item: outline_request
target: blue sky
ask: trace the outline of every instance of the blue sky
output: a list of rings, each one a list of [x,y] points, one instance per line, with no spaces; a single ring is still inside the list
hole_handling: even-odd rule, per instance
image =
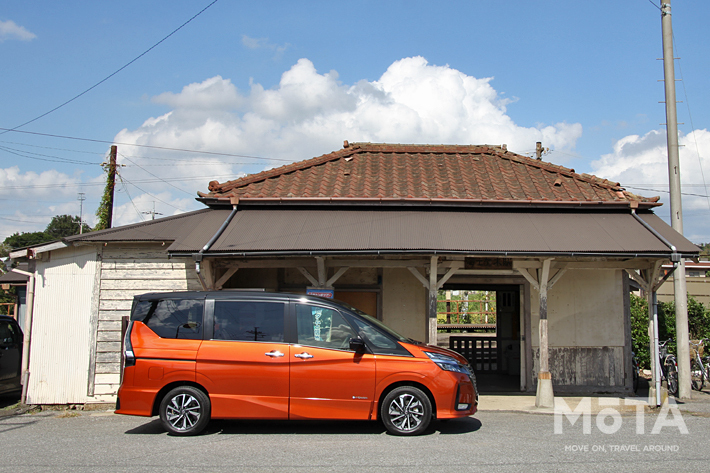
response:
[[[202,207],[193,197],[212,180],[224,180],[339,149],[343,140],[414,143],[507,144],[512,151],[531,154],[538,140],[552,150],[543,159],[617,181],[637,194],[667,198],[663,93],[660,9],[648,0],[579,2],[559,1],[452,1],[248,2],[220,0],[186,26],[125,69],[71,103],[19,130],[109,142],[78,141],[17,132],[0,133],[0,239],[15,232],[42,230],[54,214],[79,214],[78,192],[85,192],[84,216],[92,226],[103,187],[102,163],[112,141],[259,157],[217,156],[118,145],[123,181],[117,188],[115,222],[120,225],[147,219],[153,207],[163,216]],[[0,128],[10,129],[34,118],[77,95],[128,63],[208,5],[211,1],[25,2],[6,0],[0,12]],[[707,86],[710,40],[706,25],[710,12],[708,1],[673,1],[673,23],[677,53],[679,114],[686,236],[697,243],[710,241],[710,206],[704,181],[710,178],[710,93]],[[667,203],[656,212],[667,219]]]

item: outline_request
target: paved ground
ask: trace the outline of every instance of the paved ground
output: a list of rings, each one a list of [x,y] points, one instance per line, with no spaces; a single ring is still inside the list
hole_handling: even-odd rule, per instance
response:
[[[710,393],[697,393],[699,397],[680,406],[682,414],[672,410],[660,415],[656,412],[644,412],[640,421],[632,410],[618,417],[593,414],[589,416],[589,433],[585,433],[584,416],[572,424],[565,416],[493,410],[493,397],[481,399],[483,410],[471,418],[434,423],[426,435],[410,438],[389,436],[377,422],[316,422],[212,421],[204,435],[186,438],[167,436],[157,419],[121,416],[108,412],[74,411],[49,411],[0,418],[0,472],[147,472],[170,471],[245,472],[259,471],[278,472],[421,472],[484,471],[518,472],[577,471],[709,471]],[[656,434],[651,433],[658,420],[666,425]],[[618,430],[610,435],[602,431],[616,428],[618,422]],[[574,399],[566,398],[572,408]],[[688,430],[682,434],[680,423]]]

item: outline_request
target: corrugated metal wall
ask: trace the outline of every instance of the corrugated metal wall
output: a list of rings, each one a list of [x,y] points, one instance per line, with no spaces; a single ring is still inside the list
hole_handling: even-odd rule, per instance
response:
[[[81,247],[52,251],[50,261],[38,261],[32,329],[31,351],[29,371],[28,404],[53,404],[84,403],[87,399],[87,385],[89,362],[91,305],[97,267],[97,254],[95,248]]]

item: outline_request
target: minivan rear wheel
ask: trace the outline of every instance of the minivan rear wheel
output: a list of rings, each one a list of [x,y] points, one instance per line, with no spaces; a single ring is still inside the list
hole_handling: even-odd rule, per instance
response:
[[[431,403],[426,394],[416,387],[408,386],[401,386],[393,390],[385,397],[381,407],[381,418],[387,431],[394,435],[417,435],[421,433],[428,427],[431,420],[432,410]]]
[[[169,391],[161,402],[159,411],[161,420],[165,428],[170,434],[184,436],[195,435],[201,432],[209,422],[210,418],[211,406],[209,398],[203,391],[191,386],[180,386]]]

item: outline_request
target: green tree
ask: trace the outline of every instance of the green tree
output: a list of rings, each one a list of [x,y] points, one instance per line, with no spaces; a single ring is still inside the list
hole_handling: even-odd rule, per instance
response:
[[[40,232],[30,232],[16,233],[6,238],[0,246],[0,256],[5,257],[9,256],[9,252],[13,249],[18,248],[22,248],[43,243],[51,240],[44,231]]]
[[[7,257],[12,249],[21,248],[37,245],[77,234],[79,233],[79,216],[60,215],[52,218],[52,219],[44,231],[16,233],[6,238],[0,246],[0,257]],[[91,228],[87,225],[83,223],[83,232],[90,232]]]
[[[650,339],[648,333],[649,320],[647,300],[634,294],[630,294],[630,301],[631,322],[632,342],[632,347],[641,368],[650,368]]]
[[[52,217],[52,219],[44,231],[51,240],[58,240],[62,238],[74,235],[79,234],[79,216],[63,215]],[[91,228],[87,224],[82,224],[84,234],[91,231]]]
[[[646,299],[630,294],[632,342],[633,349],[641,366],[645,368],[650,368],[650,341],[648,333],[649,316]],[[690,339],[710,338],[710,313],[706,307],[691,296],[688,296],[688,319]],[[671,301],[658,303],[658,319],[659,341],[674,340],[669,345],[669,352],[676,353],[675,303]]]

